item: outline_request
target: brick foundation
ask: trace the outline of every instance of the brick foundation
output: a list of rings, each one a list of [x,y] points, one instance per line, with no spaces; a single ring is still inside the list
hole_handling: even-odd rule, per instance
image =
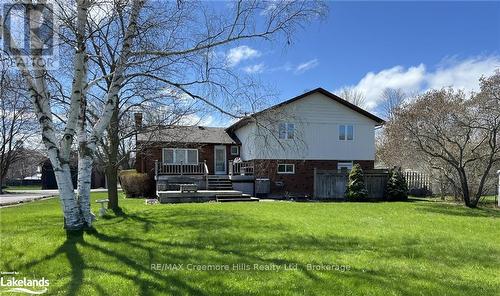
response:
[[[338,160],[255,160],[255,174],[257,178],[269,178],[271,181],[271,193],[278,195],[282,195],[288,192],[300,196],[313,196],[314,187],[314,169],[329,170],[337,170]],[[277,174],[277,164],[295,164],[295,174]],[[354,160],[353,163],[361,165],[362,169],[367,170],[374,168],[374,160]],[[277,186],[281,181],[284,186]]]
[[[154,177],[154,165],[156,160],[162,162],[162,148],[187,148],[198,149],[198,158],[199,162],[206,161],[209,170],[209,174],[214,174],[214,148],[215,144],[201,144],[171,143],[152,143],[141,147],[140,152],[136,156],[136,170],[139,172],[147,173]],[[231,155],[231,145],[225,145],[226,147],[227,171],[229,168],[229,160],[233,160],[236,156]]]

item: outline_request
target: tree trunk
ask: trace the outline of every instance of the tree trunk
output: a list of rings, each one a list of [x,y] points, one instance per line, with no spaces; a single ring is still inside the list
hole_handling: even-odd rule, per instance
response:
[[[74,190],[72,182],[71,170],[69,164],[63,164],[60,169],[54,168],[54,172],[58,186],[59,194],[64,217],[64,228],[71,231],[74,230],[81,230],[84,225],[81,211],[76,199]]]
[[[120,210],[119,206],[118,197],[118,192],[117,188],[118,184],[117,171],[116,167],[109,165],[106,169],[107,186],[108,192],[108,197],[109,201],[108,204],[108,208],[114,211],[115,212]]]
[[[119,124],[118,119],[119,107],[118,109],[119,100],[116,100],[115,110],[114,111],[111,118],[110,123],[108,130],[109,143],[107,164],[106,168],[106,172],[108,195],[109,202],[107,207],[115,212],[119,211],[118,192],[117,188],[118,182],[118,172],[119,162],[118,158],[120,141],[119,136]]]
[[[91,188],[91,180],[92,168],[93,160],[91,155],[86,154],[79,156],[78,167],[78,204],[86,227],[91,227],[95,217],[91,210],[90,198]]]
[[[0,194],[3,194],[3,188],[4,180],[3,176],[0,176]]]
[[[461,185],[462,193],[465,205],[470,208],[475,208],[477,204],[478,203],[471,202],[470,195],[470,193],[467,178],[466,173],[464,168],[460,168],[458,171],[459,176]]]

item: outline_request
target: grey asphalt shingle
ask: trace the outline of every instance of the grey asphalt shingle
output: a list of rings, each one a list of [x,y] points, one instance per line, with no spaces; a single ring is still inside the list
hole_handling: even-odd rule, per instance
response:
[[[225,130],[225,128],[219,127],[188,126],[167,126],[148,131],[145,131],[138,134],[137,140],[143,142],[171,142],[194,143],[230,144],[237,144],[236,140],[231,137]]]

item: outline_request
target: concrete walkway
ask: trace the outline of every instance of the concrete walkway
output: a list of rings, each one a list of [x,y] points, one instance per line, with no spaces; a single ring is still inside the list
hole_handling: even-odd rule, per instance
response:
[[[58,190],[10,190],[8,193],[0,195],[0,207],[5,206],[28,202],[59,195]],[[92,189],[91,192],[107,192],[107,189]]]

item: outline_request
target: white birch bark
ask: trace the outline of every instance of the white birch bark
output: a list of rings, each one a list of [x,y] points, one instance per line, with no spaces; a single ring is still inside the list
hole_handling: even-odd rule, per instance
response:
[[[92,135],[90,141],[94,150],[98,141],[109,124],[113,113],[118,96],[125,78],[124,74],[125,72],[127,62],[131,55],[131,46],[137,31],[137,23],[140,11],[144,4],[145,0],[134,0],[132,6],[130,18],[123,42],[121,52],[118,58],[115,70],[113,74],[112,81],[106,97],[106,102],[103,114],[94,126]]]
[[[91,133],[90,139],[87,139],[85,119],[86,110],[86,106],[84,89],[81,90],[83,94],[80,105],[80,114],[78,122],[79,165],[78,180],[78,202],[86,225],[90,227],[95,216],[91,212],[90,198],[91,178],[93,160],[99,139],[101,139],[106,128],[109,124],[113,113],[116,102],[124,80],[124,73],[128,59],[129,59],[131,46],[137,30],[137,23],[140,11],[144,3],[144,0],[136,0],[133,3],[129,22],[122,46],[117,65],[112,77],[112,82],[106,97],[106,104],[102,115],[98,121],[94,126]],[[82,68],[86,71],[86,65]]]
[[[36,46],[39,41],[34,34],[30,34],[32,47],[31,57],[33,64],[33,76],[24,62],[21,54],[14,43],[11,50],[16,59],[18,67],[27,84],[33,105],[42,130],[42,140],[48,152],[48,156],[52,164],[59,191],[61,204],[64,216],[64,227],[69,230],[77,230],[83,228],[82,212],[74,191],[69,163],[71,146],[73,141],[84,86],[86,82],[85,29],[87,17],[88,0],[79,0],[77,4],[77,40],[79,45],[75,54],[75,64],[73,86],[70,105],[70,111],[68,115],[66,127],[61,141],[57,141],[50,104],[51,96],[47,87],[46,72],[41,55],[41,46]],[[32,17],[35,24],[41,21],[39,13],[32,13]],[[9,38],[13,41],[8,31],[5,38]]]
[[[71,147],[71,142],[64,140],[71,138],[66,135],[74,135],[74,127],[76,122],[78,133],[78,169],[77,192],[78,203],[85,227],[91,227],[95,217],[91,210],[90,198],[92,166],[93,162],[93,152],[88,148],[87,137],[86,112],[87,112],[86,92],[87,76],[88,68],[87,63],[86,44],[86,28],[88,5],[87,0],[82,0],[78,11],[77,20],[77,50],[75,54],[75,77],[73,81],[71,102],[75,104],[71,109],[61,146],[64,145]]]
[[[90,197],[91,177],[93,158],[99,139],[103,136],[104,131],[109,124],[118,95],[124,80],[124,73],[130,54],[130,49],[137,30],[137,20],[144,1],[140,0],[133,1],[129,23],[124,39],[116,68],[113,74],[112,83],[107,95],[107,99],[102,116],[93,128],[89,140],[87,136],[85,91],[88,83],[87,78],[86,30],[89,0],[77,0],[76,5],[76,50],[74,58],[74,73],[69,111],[66,124],[62,138],[58,141],[56,136],[50,104],[51,95],[48,91],[46,69],[42,63],[41,46],[34,46],[31,52],[31,60],[33,64],[33,72],[26,66],[21,53],[7,31],[5,37],[12,40],[12,54],[16,58],[17,66],[26,82],[36,114],[42,130],[42,140],[48,152],[48,156],[53,167],[59,190],[61,204],[64,215],[64,224],[66,229],[71,230],[80,229],[85,226],[91,227],[94,216],[91,211]],[[76,130],[78,130],[78,168],[78,191],[76,196],[73,186],[70,165],[70,154]],[[41,22],[41,15],[35,11],[30,16],[35,24]],[[40,42],[34,34],[30,34],[32,45]]]

